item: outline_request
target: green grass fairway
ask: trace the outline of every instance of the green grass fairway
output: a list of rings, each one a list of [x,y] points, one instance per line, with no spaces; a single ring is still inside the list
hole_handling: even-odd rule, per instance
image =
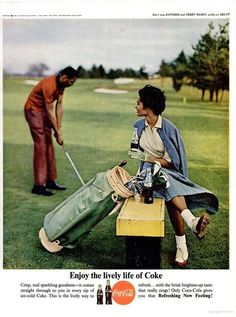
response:
[[[81,186],[79,181],[61,147],[55,144],[58,172],[58,182],[67,185],[68,189],[51,197],[36,196],[30,193],[33,183],[32,163],[33,145],[23,111],[23,106],[32,87],[24,83],[24,78],[4,78],[4,112],[3,116],[4,124],[4,269],[125,269],[125,242],[123,237],[115,237],[115,223],[117,214],[107,217],[94,228],[89,235],[82,239],[79,247],[72,250],[65,250],[57,254],[50,254],[40,246],[38,232],[42,226],[45,215]],[[200,242],[186,229],[190,258],[188,269],[227,269],[229,265],[229,221],[228,142],[228,96],[226,95],[221,103],[200,102],[200,91],[190,87],[183,87],[177,95],[172,88],[169,80],[164,80],[163,87],[167,96],[167,109],[163,115],[173,121],[181,131],[185,142],[189,163],[189,175],[192,180],[214,192],[220,200],[220,211],[212,219],[207,237]],[[132,84],[116,86],[111,80],[79,80],[73,87],[65,90],[64,103],[63,132],[66,146],[69,153],[85,181],[89,180],[96,174],[112,167],[124,159],[129,160],[126,169],[131,175],[136,173],[138,162],[129,159],[127,154],[133,129],[133,122],[137,119],[134,108],[137,97],[137,90],[147,83],[160,86],[160,80],[141,81],[137,80]],[[166,212],[166,234],[162,241],[161,268],[172,269],[170,261],[175,252],[174,233]],[[125,88],[129,93],[121,95],[95,93],[94,88]],[[187,103],[182,103],[185,96]],[[202,211],[198,210],[196,216]]]

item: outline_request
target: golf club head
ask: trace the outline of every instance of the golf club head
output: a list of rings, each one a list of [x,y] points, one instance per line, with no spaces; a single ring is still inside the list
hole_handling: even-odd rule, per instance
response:
[[[119,164],[118,166],[121,167],[125,166],[127,164],[127,160],[122,160]]]

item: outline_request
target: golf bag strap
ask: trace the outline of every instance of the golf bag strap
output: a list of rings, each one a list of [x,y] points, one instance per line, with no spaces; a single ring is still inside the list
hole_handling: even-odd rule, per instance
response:
[[[113,193],[111,197],[112,197],[113,202],[115,202],[117,204],[109,214],[109,216],[113,214],[119,210],[122,205],[124,201],[122,198],[122,200],[118,200],[118,196],[119,197],[116,193]]]
[[[126,183],[132,179],[132,178],[127,171],[122,168],[118,166],[117,166],[112,169],[107,171],[107,179],[109,184],[115,192],[117,194],[123,198],[127,198],[133,196],[133,192],[128,189],[124,186],[125,184]]]

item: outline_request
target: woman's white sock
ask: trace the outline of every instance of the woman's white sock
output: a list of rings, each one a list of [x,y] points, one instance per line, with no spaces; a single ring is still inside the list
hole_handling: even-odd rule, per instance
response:
[[[186,235],[180,236],[175,235],[176,245],[176,252],[175,261],[179,263],[180,264],[185,264],[188,258],[188,250],[186,242]]]
[[[190,229],[192,229],[193,225],[193,221],[195,218],[195,217],[191,212],[189,209],[184,209],[181,213],[181,215],[184,220],[187,224]]]
[[[181,236],[179,236],[175,235],[176,244],[177,248],[186,249],[187,247],[186,240],[186,236],[185,234]]]

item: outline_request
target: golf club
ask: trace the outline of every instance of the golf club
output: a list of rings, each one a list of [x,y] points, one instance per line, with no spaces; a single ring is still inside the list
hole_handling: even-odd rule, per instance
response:
[[[73,168],[82,184],[84,186],[85,184],[82,178],[74,164],[69,154],[66,149],[65,145],[63,144],[62,146],[65,153]]]
[[[125,166],[127,164],[127,160],[122,160],[119,164],[118,166],[121,167]]]

